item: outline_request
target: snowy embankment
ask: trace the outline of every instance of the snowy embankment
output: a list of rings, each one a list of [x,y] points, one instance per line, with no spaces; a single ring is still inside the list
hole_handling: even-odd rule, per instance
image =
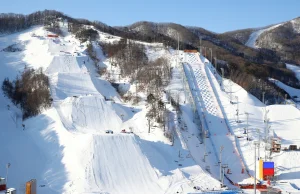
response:
[[[9,77],[12,81],[26,66],[36,68],[42,67],[50,79],[50,88],[53,101],[53,106],[38,116],[26,120],[22,122],[20,110],[16,107],[0,92],[0,120],[3,125],[0,135],[4,158],[0,158],[0,176],[4,176],[6,163],[10,162],[8,186],[17,188],[18,192],[23,192],[27,181],[33,178],[37,179],[38,185],[38,193],[49,194],[73,193],[173,193],[179,191],[185,193],[194,191],[193,187],[197,186],[203,190],[219,188],[219,182],[194,161],[183,141],[180,129],[176,130],[179,138],[175,137],[174,146],[170,146],[170,141],[163,136],[163,130],[157,127],[152,127],[149,135],[146,116],[147,109],[144,104],[135,107],[122,103],[118,94],[111,84],[97,75],[94,65],[85,53],[86,45],[81,43],[67,32],[67,27],[63,25],[61,27],[66,36],[53,39],[46,36],[48,32],[41,27],[36,27],[26,31],[0,38],[0,50],[16,42],[25,45],[23,51],[11,53],[7,52],[0,52],[1,64],[0,80]],[[148,55],[154,59],[163,55],[168,55],[168,59],[174,64],[174,54],[160,47],[161,51],[149,51]],[[100,48],[94,45],[102,64],[109,66],[110,62],[104,58]],[[118,40],[118,38],[102,33],[100,33],[100,41]],[[136,135],[118,133],[124,129],[133,131]],[[106,129],[113,130],[115,134],[105,134]],[[172,108],[169,104],[167,108],[172,112]],[[106,101],[105,97],[115,101]],[[170,124],[178,117],[174,116]],[[22,123],[26,126],[22,131]],[[10,110],[6,107],[10,104]],[[125,83],[126,79],[120,81]]]
[[[293,144],[300,146],[300,135],[298,126],[300,125],[300,111],[293,106],[289,105],[278,105],[266,106],[256,98],[243,89],[243,88],[229,80],[225,79],[224,84],[225,91],[222,91],[220,84],[221,77],[215,73],[215,69],[207,59],[202,58],[202,61],[207,62],[207,72],[216,90],[215,90],[228,120],[230,126],[235,136],[238,137],[237,142],[243,158],[251,174],[253,175],[254,167],[254,147],[253,142],[256,141],[261,140],[260,148],[257,154],[258,157],[265,158],[265,145],[262,139],[264,139],[265,135],[264,131],[266,126],[264,122],[265,116],[269,119],[269,127],[270,125],[269,136],[273,137],[278,137],[281,141],[283,147]],[[290,152],[281,151],[281,153],[273,153],[272,157],[276,167],[275,173],[280,181],[286,181],[292,184],[296,188],[300,186],[300,181],[298,165],[300,160],[298,151],[288,151]],[[244,130],[247,126],[247,113],[248,115],[248,136],[252,141],[246,141],[247,134],[243,134]],[[237,108],[239,111],[239,119],[237,117],[236,112]],[[237,124],[237,118],[242,122]],[[234,103],[230,103],[230,95],[231,99]]]
[[[254,182],[250,178],[246,173],[241,173],[244,168],[243,159],[239,156],[239,152],[235,144],[234,136],[232,136],[230,130],[227,125],[221,109],[211,86],[208,78],[205,71],[205,66],[203,62],[197,56],[197,54],[186,54],[186,63],[185,68],[187,72],[188,81],[194,97],[194,101],[196,105],[198,116],[203,124],[205,130],[209,133],[212,151],[215,156],[215,164],[220,160],[219,151],[220,147],[224,147],[222,154],[222,164],[227,164],[229,169],[230,169],[231,173],[227,173],[227,176],[235,183],[249,183]]]
[[[296,108],[299,108],[300,98],[300,89],[297,89],[289,86],[275,79],[271,78],[268,79],[271,81],[279,87],[288,93],[292,99],[292,101],[288,100],[287,101],[286,103],[292,104],[296,106]],[[299,81],[300,79],[300,67],[299,67],[295,65],[290,64],[286,64],[286,67],[295,73],[295,77],[296,76]]]
[[[283,23],[279,24],[266,28],[262,29],[260,29],[251,33],[249,38],[247,42],[246,41],[245,45],[252,48],[258,48],[256,44],[256,42],[260,35],[265,32],[276,28],[283,24]]]
[[[300,80],[300,67],[295,65],[290,64],[286,64],[286,67],[294,72],[296,77],[297,77],[298,80]]]
[[[269,80],[276,84],[279,87],[288,93],[292,98],[295,102],[296,103],[300,101],[300,89],[297,89],[289,86],[277,80],[270,78],[269,79]]]

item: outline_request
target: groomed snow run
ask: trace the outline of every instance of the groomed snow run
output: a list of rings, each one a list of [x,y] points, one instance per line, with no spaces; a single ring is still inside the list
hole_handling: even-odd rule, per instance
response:
[[[300,67],[292,64],[286,64],[286,67],[294,72],[296,77],[297,77],[298,80],[300,80]]]
[[[253,48],[258,48],[256,44],[256,42],[260,35],[265,32],[268,31],[272,30],[282,25],[283,23],[279,24],[278,24],[270,27],[257,30],[251,33],[248,40],[245,44],[247,46]]]

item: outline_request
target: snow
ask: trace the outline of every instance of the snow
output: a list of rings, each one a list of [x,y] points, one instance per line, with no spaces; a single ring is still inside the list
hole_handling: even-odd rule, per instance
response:
[[[227,175],[234,183],[240,183],[244,182],[248,183],[252,182],[246,174],[242,174],[241,172],[244,166],[242,159],[239,154],[230,130],[227,125],[224,117],[218,103],[210,84],[209,79],[206,74],[205,67],[204,63],[200,59],[198,55],[194,54],[186,54],[187,56],[185,58],[187,63],[184,67],[188,75],[188,81],[194,97],[194,99],[199,117],[204,126],[204,129],[208,131],[210,137],[209,139],[211,143],[215,156],[215,164],[220,160],[219,151],[220,147],[224,147],[222,154],[222,164],[227,164],[232,173]]]
[[[297,89],[289,86],[283,83],[278,80],[272,79],[274,78],[270,78],[268,79],[276,84],[276,85],[284,90],[292,97],[296,100],[298,101],[300,97],[300,89]]]
[[[39,115],[22,122],[20,109],[16,107],[0,92],[0,120],[3,125],[0,131],[0,140],[2,144],[2,156],[0,162],[0,177],[6,173],[5,165],[10,162],[8,185],[17,188],[18,192],[24,192],[25,182],[33,178],[37,179],[38,193],[49,194],[92,193],[207,193],[212,190],[221,190],[219,179],[219,148],[223,145],[222,160],[223,164],[228,164],[232,174],[225,174],[235,183],[254,183],[254,141],[264,137],[264,114],[268,109],[271,128],[270,134],[280,138],[283,145],[299,144],[299,110],[290,105],[278,105],[266,106],[242,88],[229,80],[224,79],[224,88],[220,87],[220,78],[208,60],[197,54],[191,54],[166,48],[159,43],[144,43],[149,60],[155,60],[160,57],[166,57],[171,64],[173,77],[162,98],[167,102],[169,98],[178,99],[181,113],[177,113],[171,105],[167,103],[169,126],[175,133],[173,145],[163,134],[163,127],[154,122],[149,125],[146,116],[148,108],[144,101],[134,106],[123,102],[120,96],[104,76],[99,76],[93,63],[85,53],[86,44],[81,44],[73,35],[68,33],[65,26],[60,24],[65,36],[53,39],[45,36],[48,32],[40,26],[15,34],[0,37],[0,50],[15,43],[23,50],[15,53],[0,52],[0,79],[7,77],[14,79],[26,66],[36,68],[42,67],[50,79],[50,89],[53,100],[53,106]],[[300,157],[294,150],[271,155],[276,165],[279,180],[287,182],[288,186],[276,185],[281,189],[295,192],[300,185],[298,162]],[[106,66],[110,74],[118,74],[119,68],[110,66],[111,60],[105,57],[99,45],[92,43],[102,66]],[[118,79],[125,91],[134,91],[134,87],[130,87],[129,79],[113,75],[113,79]],[[119,37],[100,32],[99,42],[110,42],[121,40]],[[201,129],[200,120],[209,134],[209,138],[205,138],[205,147],[200,135]],[[249,138],[253,141],[246,141],[247,134],[243,134],[246,123],[246,116],[245,112],[249,113]],[[264,142],[260,147],[260,157],[264,158]],[[236,107],[239,106],[239,118],[242,122],[237,124]],[[230,188],[236,188],[225,179],[225,184]],[[119,133],[123,128],[134,133]],[[114,131],[114,134],[104,134],[107,129]],[[138,95],[145,97],[145,93],[139,91]],[[194,186],[199,187],[200,191],[193,189]],[[242,168],[246,169],[245,173],[241,173]],[[207,155],[203,161],[205,151]],[[22,124],[26,126],[23,131]],[[10,110],[6,107],[10,104]]]
[[[266,106],[253,96],[249,94],[241,87],[231,81],[227,80],[224,81],[225,91],[222,91],[217,80],[221,79],[218,74],[213,75],[214,69],[210,63],[208,63],[207,68],[208,72],[211,76],[211,80],[215,82],[213,85],[225,112],[230,126],[236,136],[244,137],[243,131],[243,127],[245,127],[245,112],[249,112],[249,136],[253,141],[247,141],[243,138],[238,138],[237,144],[242,154],[241,154],[250,173],[253,175],[254,166],[253,155],[254,157],[253,149],[254,149],[253,140],[262,139],[264,138],[264,132],[265,124],[263,121],[265,112],[268,111],[267,118],[269,118],[270,136],[280,138],[283,147],[293,144],[299,145],[300,134],[298,129],[299,123],[299,110],[290,105],[276,105]],[[272,157],[276,167],[276,175],[280,181],[285,181],[297,188],[299,187],[299,180],[297,164],[300,159],[297,151],[290,151],[288,152],[282,151],[279,153],[273,153]],[[241,123],[236,123],[237,116],[236,118],[237,101],[238,103]],[[264,144],[261,140],[260,153],[258,150],[258,156],[264,158],[263,154]],[[231,92],[233,100],[236,95],[239,101],[235,100],[232,105],[229,101]],[[203,58],[203,62],[207,60]],[[297,190],[293,189],[294,193]],[[281,190],[285,191],[284,188]]]
[[[297,77],[298,80],[300,80],[300,67],[292,64],[286,64],[286,67],[294,72],[296,77]]]
[[[53,106],[38,116],[26,120],[22,122],[21,117],[21,111],[16,107],[1,93],[0,98],[0,121],[5,124],[0,132],[4,159],[0,159],[0,174],[4,176],[6,163],[10,162],[8,185],[16,187],[19,193],[25,191],[25,182],[33,178],[37,179],[38,193],[48,194],[63,193],[169,193],[179,192],[186,193],[196,191],[192,188],[197,185],[203,191],[215,189],[220,189],[219,181],[205,170],[205,165],[197,163],[192,156],[186,145],[188,134],[183,135],[176,124],[178,117],[169,104],[167,108],[171,111],[170,125],[176,127],[176,133],[174,145],[163,135],[163,129],[152,124],[149,134],[146,116],[147,108],[144,103],[134,106],[122,102],[121,98],[109,82],[97,75],[95,65],[85,54],[86,44],[81,44],[72,35],[68,33],[65,26],[60,24],[65,36],[53,39],[46,37],[47,32],[42,27],[38,26],[26,31],[0,38],[1,49],[15,43],[23,43],[24,50],[12,53],[0,52],[2,69],[0,73],[0,79],[7,77],[14,79],[26,66],[36,68],[42,67],[50,79],[50,89],[53,100]],[[165,55],[174,64],[176,55],[167,49],[163,48],[161,44],[151,44],[146,44],[149,59],[154,60]],[[106,59],[98,45],[93,44],[101,64],[110,65],[110,61]],[[120,39],[101,32],[99,41],[110,41]],[[123,134],[119,132],[123,129],[134,132],[134,134]],[[104,134],[107,129],[113,130],[115,134]],[[121,79],[125,87],[129,85],[126,79]],[[105,98],[111,98],[113,101],[106,101]],[[6,107],[10,104],[10,110]],[[21,127],[25,124],[25,130]]]
[[[281,141],[282,146],[289,147],[287,146],[293,144],[297,145],[300,145],[300,134],[300,129],[298,129],[298,126],[300,126],[300,113],[298,109],[293,106],[289,105],[272,105],[267,107],[270,113],[269,116],[272,127],[272,130],[276,131],[275,132],[275,136],[279,137]]]
[[[246,41],[245,45],[252,48],[258,48],[256,44],[256,42],[260,35],[265,32],[268,31],[272,30],[282,25],[283,24],[285,23],[279,23],[281,24],[274,25],[270,27],[266,28],[260,29],[251,33],[249,38],[247,42]]]

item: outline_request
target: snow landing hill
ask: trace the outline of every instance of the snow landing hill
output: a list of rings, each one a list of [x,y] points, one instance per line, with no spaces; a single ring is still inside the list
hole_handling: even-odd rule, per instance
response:
[[[14,44],[20,48],[20,52],[0,52],[0,81],[7,77],[12,80],[24,70],[25,65],[34,68],[42,67],[50,79],[50,88],[53,101],[52,107],[38,116],[22,121],[20,108],[14,106],[0,91],[0,120],[2,124],[0,132],[0,140],[2,147],[0,162],[0,176],[5,176],[7,162],[11,163],[8,175],[8,186],[17,188],[19,194],[25,191],[25,182],[33,178],[37,179],[38,193],[49,194],[90,194],[103,193],[107,194],[126,193],[203,193],[213,190],[220,190],[218,158],[219,146],[224,146],[223,159],[233,173],[224,182],[230,188],[237,188],[228,182],[240,183],[253,183],[254,170],[253,141],[247,141],[244,132],[246,116],[245,112],[249,113],[249,136],[254,140],[264,136],[264,111],[269,110],[269,114],[271,128],[270,134],[280,138],[284,146],[295,144],[299,145],[300,111],[291,105],[282,105],[266,106],[239,86],[228,80],[224,82],[225,91],[220,88],[220,76],[216,74],[209,61],[198,54],[179,52],[183,66],[176,63],[178,55],[176,51],[164,47],[160,44],[140,43],[145,45],[147,57],[153,60],[162,56],[167,57],[173,68],[173,79],[166,90],[174,97],[179,96],[181,114],[177,114],[169,103],[166,108],[170,110],[170,123],[173,127],[175,136],[174,145],[163,135],[163,129],[153,126],[149,135],[146,115],[147,105],[144,101],[135,106],[125,103],[108,81],[98,75],[93,63],[86,54],[86,44],[81,44],[73,35],[68,33],[66,25],[60,24],[65,36],[53,39],[47,37],[48,32],[39,25],[22,32],[0,37],[0,50]],[[285,152],[271,156],[275,162],[278,179],[287,183],[276,186],[294,192],[300,185],[299,165],[300,157],[298,152]],[[118,68],[112,67],[97,44],[93,44],[102,65],[117,72]],[[200,121],[204,124],[210,136],[204,145],[199,135]],[[107,42],[121,39],[104,33],[99,32],[99,41]],[[134,91],[127,79],[123,78],[119,81],[124,84],[126,90]],[[236,110],[238,104],[242,123],[236,123]],[[238,97],[236,103],[230,103],[229,94]],[[129,134],[120,133],[123,128],[134,132]],[[262,143],[260,156],[264,157],[264,144]],[[105,134],[108,129],[113,130],[114,134]],[[104,97],[111,97],[114,101],[106,101]],[[241,173],[243,167],[250,173]],[[141,91],[138,96],[146,97]],[[207,153],[206,162],[202,157]],[[26,126],[23,131],[22,124]]]

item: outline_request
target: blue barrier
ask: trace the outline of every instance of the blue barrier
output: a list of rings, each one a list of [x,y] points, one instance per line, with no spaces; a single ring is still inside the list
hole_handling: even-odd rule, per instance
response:
[[[238,194],[239,192],[240,191],[235,191],[229,190],[227,191],[209,191],[203,192],[201,193],[210,194]]]
[[[266,169],[274,169],[274,162],[263,162],[263,168]]]

